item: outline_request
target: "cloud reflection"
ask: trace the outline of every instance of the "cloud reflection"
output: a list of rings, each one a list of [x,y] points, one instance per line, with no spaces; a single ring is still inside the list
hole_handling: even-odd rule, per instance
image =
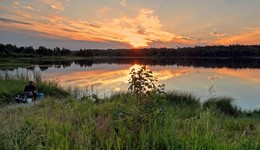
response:
[[[177,90],[190,92],[199,96],[203,99],[208,98],[208,87],[213,85],[216,89],[216,96],[230,96],[235,98],[240,106],[244,105],[251,108],[255,108],[255,104],[259,104],[259,91],[260,77],[259,79],[260,70],[252,69],[229,69],[223,68],[217,69],[185,67],[179,67],[174,65],[172,66],[148,66],[148,69],[153,71],[153,76],[158,77],[159,83],[157,84],[166,84],[166,91]],[[100,65],[93,65],[91,69],[82,67],[72,66],[69,68],[57,69],[55,74],[55,68],[43,73],[51,78],[60,77],[58,79],[63,87],[77,87],[91,91],[96,92],[99,96],[108,95],[115,92],[123,92],[128,90],[128,81],[130,77],[129,73],[133,68],[137,69],[141,66],[137,64],[133,65],[106,65],[102,64]]]
[[[260,83],[260,79],[259,74],[260,76],[260,70],[246,69],[235,70],[233,69],[215,69],[214,72],[216,72],[216,73],[221,75],[222,76],[229,76],[237,78],[242,80],[245,81],[256,84],[259,84]]]
[[[128,81],[130,77],[129,73],[133,68],[137,69],[141,66],[136,64],[137,65],[128,66],[124,66],[123,68],[114,70],[110,70],[106,68],[100,69],[93,71],[94,70],[82,71],[76,71],[66,72],[66,74],[60,74],[58,75],[60,83],[63,86],[69,86],[86,87],[90,87],[94,85],[96,87],[102,85],[102,89],[108,89],[116,91],[126,91],[128,86]],[[193,69],[187,68],[182,68],[171,70],[173,69],[159,69],[159,70],[151,68],[148,66],[149,69],[152,69],[154,76],[158,77],[158,80],[163,82],[164,81],[179,77],[189,72],[194,71]],[[54,76],[58,76],[56,75],[51,75]]]

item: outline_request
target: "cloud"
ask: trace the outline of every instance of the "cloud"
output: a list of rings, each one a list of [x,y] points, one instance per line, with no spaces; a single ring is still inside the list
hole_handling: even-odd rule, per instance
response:
[[[117,48],[122,49],[129,48],[129,45],[123,43],[110,41],[103,42],[76,40],[72,40],[65,37],[57,36],[52,36],[49,34],[44,33],[35,31],[19,29],[13,29],[9,27],[4,27],[6,28],[1,28],[0,33],[0,41],[4,44],[14,44],[18,46],[33,46],[34,48],[38,48],[38,47],[43,45],[49,48],[62,47],[64,47],[73,50],[83,49],[87,48],[96,49],[108,49]]]
[[[213,32],[210,32],[210,35],[220,37],[222,37],[226,35],[227,34],[223,33],[222,34],[217,32],[216,28]]]
[[[79,22],[87,26],[96,28],[100,28],[102,27],[98,25],[93,23],[89,23],[88,21],[79,20]]]
[[[83,31],[81,34],[73,37],[70,34],[70,37],[79,39],[80,38],[90,40],[101,40],[103,41],[108,40],[125,43],[128,43],[134,47],[145,47],[150,45],[148,44],[157,41],[162,41],[167,42],[175,40],[175,41],[179,40],[179,42],[187,42],[183,37],[166,31],[162,29],[162,25],[160,22],[159,17],[155,15],[153,10],[149,9],[140,9],[136,17],[131,18],[127,16],[123,16],[118,18],[115,18],[110,21],[91,23],[87,21],[81,21],[83,20],[75,21],[71,20],[67,23],[71,26],[65,26],[69,29],[72,28],[78,30]],[[92,29],[95,28],[95,30]]]
[[[138,29],[137,33],[143,35],[147,35],[147,34],[144,29]]]
[[[61,29],[67,32],[77,33],[80,32],[75,30],[69,29],[65,29],[67,28],[63,29]]]
[[[14,8],[18,8],[16,7],[20,6],[20,2],[16,2],[18,1],[14,2],[13,1],[12,5]]]
[[[67,19],[59,15],[49,15],[51,16],[42,17],[43,20],[41,21],[47,21],[53,23],[61,23],[66,22]]]
[[[137,16],[132,18],[128,17],[129,16],[124,16],[120,18],[116,18],[107,26],[106,26],[102,28],[108,32],[112,32],[123,40],[122,42],[126,42],[135,47],[144,47],[149,46],[149,43],[151,43],[155,41],[165,41],[163,42],[171,41],[174,39],[180,39],[183,37],[178,35],[168,32],[162,28],[163,26],[160,21],[158,16],[156,15],[155,14],[153,10],[145,8],[141,8],[143,9],[140,9]]]
[[[23,8],[20,3],[14,4],[10,6],[8,5],[1,6],[0,4],[0,17],[3,18],[14,20],[23,20],[21,21],[25,22],[25,19],[32,18],[33,14],[32,11]]]
[[[121,6],[126,7],[127,5],[125,0],[120,0],[119,3]]]
[[[31,6],[27,5],[27,4],[16,1],[12,3],[12,7],[15,8],[20,9],[21,8],[27,10],[34,11],[35,9]]]
[[[260,44],[260,28],[256,28],[251,30],[235,35],[224,38],[221,39],[215,42],[217,44],[222,44],[226,45],[231,44],[243,44],[247,45],[256,44]]]
[[[31,25],[33,24],[21,21],[9,19],[4,18],[0,18],[0,22],[8,23],[12,23],[26,25]]]
[[[225,33],[221,34],[215,31],[216,32],[210,32],[210,35],[214,36],[221,37],[225,36]]]
[[[64,8],[64,3],[68,0],[41,0],[44,4],[48,5],[52,8],[56,10],[60,11],[64,10],[65,6]]]
[[[124,15],[103,21],[97,21],[77,20],[65,17],[60,15],[40,16],[36,14],[32,17],[35,18],[29,21],[35,25],[29,27],[23,25],[29,25],[30,23],[20,21],[16,21],[16,19],[3,19],[2,17],[2,22],[10,22],[18,24],[22,24],[18,26],[13,25],[12,27],[22,29],[35,31],[44,33],[47,35],[56,36],[60,36],[74,40],[80,40],[91,41],[104,42],[109,41],[118,42],[126,44],[131,45],[131,47],[146,47],[155,42],[162,42],[166,43],[173,42],[188,44],[192,42],[189,38],[183,37],[179,35],[166,31],[161,23],[159,18],[152,9],[143,8],[138,11],[137,16],[131,17]],[[55,1],[51,0],[43,0],[50,4]]]

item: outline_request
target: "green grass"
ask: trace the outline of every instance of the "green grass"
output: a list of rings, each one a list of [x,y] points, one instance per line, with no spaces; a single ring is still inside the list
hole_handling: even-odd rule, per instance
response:
[[[233,98],[223,97],[211,98],[203,104],[199,103],[199,98],[189,93],[179,92],[170,92],[163,94],[150,94],[142,96],[138,96],[130,93],[118,93],[103,99],[96,97],[94,102],[92,97],[86,96],[80,100],[76,100],[65,91],[59,87],[58,83],[43,81],[38,73],[34,72],[33,78],[36,82],[39,92],[43,92],[47,95],[44,101],[41,101],[35,105],[8,107],[0,107],[0,149],[188,149],[217,149],[235,149],[260,149],[260,111],[256,110],[251,112],[242,111],[232,104]],[[22,93],[24,86],[28,83],[29,77],[23,74],[10,74],[6,73],[0,75],[0,101],[5,104],[14,101],[14,95]]]
[[[237,106],[232,105],[232,101],[235,99],[228,97],[219,97],[215,98],[211,98],[202,105],[206,108],[212,108],[217,110],[218,111],[225,113],[227,115],[237,116],[241,114],[241,110],[236,107]]]
[[[29,80],[29,76],[25,74],[21,73],[13,74],[8,74],[7,72],[0,75],[0,106],[5,104],[15,102],[15,99],[16,95],[23,95],[23,91],[25,86],[28,84]],[[59,98],[65,97],[69,95],[69,93],[61,88],[58,83],[57,83],[53,81],[52,82],[46,81],[42,81],[40,74],[39,74],[36,72],[35,71],[33,77],[36,82],[36,86],[39,92],[44,93],[45,93],[46,96],[49,96]]]
[[[23,67],[28,67],[32,64],[27,63],[13,62],[1,62],[0,67],[6,68],[10,68]]]
[[[50,57],[45,56],[43,57],[27,57],[9,58],[1,58],[0,63],[0,67],[3,68],[10,68],[25,67],[29,67],[33,65],[38,62],[49,61],[64,61],[79,60],[92,59],[90,58],[79,57],[67,56],[58,57],[52,56],[54,57],[48,56]]]
[[[18,94],[22,94],[24,86],[27,84],[29,84],[24,80],[0,80],[0,105],[3,104],[5,104],[15,100],[14,97]]]
[[[155,95],[140,97],[127,93],[119,93],[105,99],[101,99],[98,103],[93,101],[86,97],[80,101],[70,97],[61,99],[57,98],[47,98],[39,104],[31,107],[9,108],[4,108],[0,109],[0,149],[189,149],[228,149],[249,149],[256,150],[260,148],[260,120],[259,115],[249,116],[245,115],[242,111],[237,115],[227,114],[220,107],[227,108],[222,105],[217,107],[204,107],[199,104],[196,97],[186,93],[172,92],[163,96]],[[227,100],[219,98],[218,101],[225,101]]]

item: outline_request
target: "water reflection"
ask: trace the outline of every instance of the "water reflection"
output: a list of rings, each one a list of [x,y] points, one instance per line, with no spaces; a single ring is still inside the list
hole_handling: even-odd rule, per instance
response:
[[[230,96],[236,99],[235,103],[245,109],[253,109],[260,108],[260,101],[259,97],[260,89],[260,70],[252,69],[229,69],[225,68],[219,69],[184,67],[175,65],[171,66],[148,66],[153,71],[154,75],[158,77],[159,84],[166,84],[166,91],[177,90],[185,91],[194,93],[199,96],[201,96],[201,100],[205,100],[210,95],[208,90],[210,86],[214,85],[216,96]],[[46,76],[59,78],[60,82],[64,87],[69,86],[90,87],[94,88],[98,95],[109,95],[110,93],[127,90],[128,86],[129,73],[133,67],[138,67],[138,65],[119,65],[111,64],[93,65],[91,68],[87,67],[81,67],[77,64],[73,64],[68,68],[58,68],[52,67],[42,73]]]
[[[259,59],[248,60],[244,59],[240,61],[236,60],[229,60],[225,59],[221,60],[210,60],[206,59],[202,60],[188,59],[187,60],[181,59],[166,59],[168,60],[160,59],[123,59],[111,59],[105,60],[101,59],[58,62],[45,62],[45,65],[36,62],[37,65],[29,70],[41,70],[46,79],[54,79],[59,80],[60,84],[65,88],[72,87],[79,87],[86,90],[88,92],[97,94],[100,96],[109,96],[112,92],[126,91],[128,88],[129,73],[133,67],[139,67],[140,64],[145,64],[152,70],[154,75],[158,77],[159,83],[157,84],[166,84],[165,91],[178,90],[191,92],[201,97],[202,101],[210,96],[209,88],[213,85],[215,92],[213,93],[217,96],[230,96],[236,99],[235,104],[244,109],[260,109],[260,99],[259,95],[260,91],[260,66]]]
[[[198,68],[202,67],[205,68],[220,68],[241,69],[249,68],[252,69],[260,69],[260,59],[258,58],[251,59],[247,58],[241,59],[233,59],[223,58],[219,59],[205,58],[94,58],[96,59],[76,60],[70,60],[58,61],[60,60],[52,61],[32,61],[27,63],[31,63],[34,66],[39,66],[40,70],[43,71],[47,70],[49,67],[62,68],[68,68],[75,64],[81,67],[92,67],[93,65],[104,64],[117,64],[119,65],[138,64],[154,66],[170,66],[174,65],[178,66],[182,66]],[[0,68],[2,70],[15,70],[12,68]],[[30,67],[29,70],[33,70],[36,68],[34,67]]]

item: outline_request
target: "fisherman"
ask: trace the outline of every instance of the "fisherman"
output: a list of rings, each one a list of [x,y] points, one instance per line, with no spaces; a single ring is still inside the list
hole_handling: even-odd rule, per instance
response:
[[[34,82],[33,81],[29,81],[28,85],[26,85],[24,89],[24,93],[27,98],[32,98],[33,100],[34,101],[35,101],[38,94],[38,92]]]

